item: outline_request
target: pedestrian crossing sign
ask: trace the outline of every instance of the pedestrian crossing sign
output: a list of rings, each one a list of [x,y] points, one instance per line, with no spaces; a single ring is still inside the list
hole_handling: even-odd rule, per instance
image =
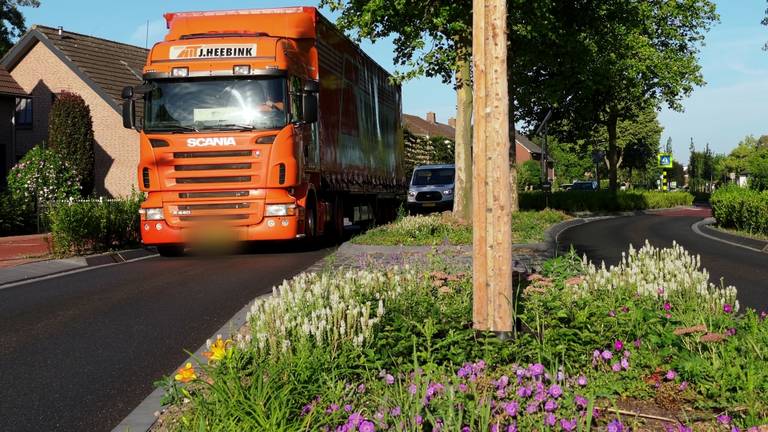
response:
[[[671,154],[667,153],[660,153],[658,156],[658,166],[662,168],[672,168],[673,166],[673,159]]]

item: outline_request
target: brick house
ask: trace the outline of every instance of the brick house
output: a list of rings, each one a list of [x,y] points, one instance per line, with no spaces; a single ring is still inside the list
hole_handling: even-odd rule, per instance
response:
[[[129,194],[136,182],[136,169],[139,153],[137,131],[123,129],[121,113],[121,91],[124,86],[137,85],[142,82],[142,69],[149,51],[143,48],[38,25],[32,27],[2,59],[0,64],[18,84],[25,94],[24,102],[16,105],[16,118],[22,115],[26,123],[22,126],[17,122],[13,140],[8,143],[0,140],[1,145],[6,145],[6,162],[11,165],[20,159],[29,150],[47,139],[48,121],[52,104],[57,94],[64,92],[76,93],[82,97],[90,108],[93,121],[96,163],[96,194],[111,196],[121,196]]]
[[[515,155],[516,163],[520,165],[529,160],[541,161],[542,153],[541,147],[532,142],[525,136],[516,131],[515,130],[516,140],[516,151]],[[551,180],[555,180],[554,163],[555,162],[548,154],[547,159],[547,178]]]
[[[12,151],[15,142],[17,125],[22,128],[29,124],[31,114],[27,107],[28,95],[5,69],[0,68],[0,144],[3,150],[0,154],[0,184],[4,184],[9,170],[15,163],[15,156]]]

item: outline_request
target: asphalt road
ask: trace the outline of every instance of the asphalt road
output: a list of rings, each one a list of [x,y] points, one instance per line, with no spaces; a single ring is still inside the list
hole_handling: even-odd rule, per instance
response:
[[[264,245],[246,253],[216,257],[155,258],[67,275],[0,290],[0,431],[109,431],[137,406],[153,389],[153,381],[170,373],[205,341],[245,305],[259,295],[270,292],[273,286],[304,269],[328,253],[330,249],[296,251],[297,245]]]
[[[734,285],[738,290],[738,298],[742,307],[748,306],[762,311],[768,307],[768,254],[729,245],[696,234],[691,228],[693,224],[710,215],[709,209],[699,208],[694,210],[672,210],[659,213],[609,219],[591,222],[568,229],[559,236],[559,246],[562,251],[567,251],[572,245],[580,254],[586,254],[591,261],[597,263],[604,261],[609,265],[618,263],[622,252],[627,250],[631,244],[638,248],[644,244],[646,239],[656,247],[669,247],[674,240],[692,253],[701,255],[701,265],[709,271],[711,282],[719,284],[722,277],[726,285]]]

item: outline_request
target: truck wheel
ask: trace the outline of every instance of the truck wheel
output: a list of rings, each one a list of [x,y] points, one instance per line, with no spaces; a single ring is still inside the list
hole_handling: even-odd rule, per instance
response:
[[[164,257],[178,257],[184,255],[184,247],[180,245],[158,245],[157,248],[159,254]]]
[[[305,234],[307,238],[315,238],[317,234],[316,225],[317,221],[316,214],[316,208],[314,200],[311,201],[306,210]]]

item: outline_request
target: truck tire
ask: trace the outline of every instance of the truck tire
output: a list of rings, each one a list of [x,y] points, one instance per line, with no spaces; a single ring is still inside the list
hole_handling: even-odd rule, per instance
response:
[[[184,247],[180,245],[158,245],[157,248],[159,254],[164,257],[179,257],[184,255]]]
[[[316,209],[315,200],[311,199],[307,207],[306,211],[305,234],[308,239],[314,239],[317,235],[317,213]]]

